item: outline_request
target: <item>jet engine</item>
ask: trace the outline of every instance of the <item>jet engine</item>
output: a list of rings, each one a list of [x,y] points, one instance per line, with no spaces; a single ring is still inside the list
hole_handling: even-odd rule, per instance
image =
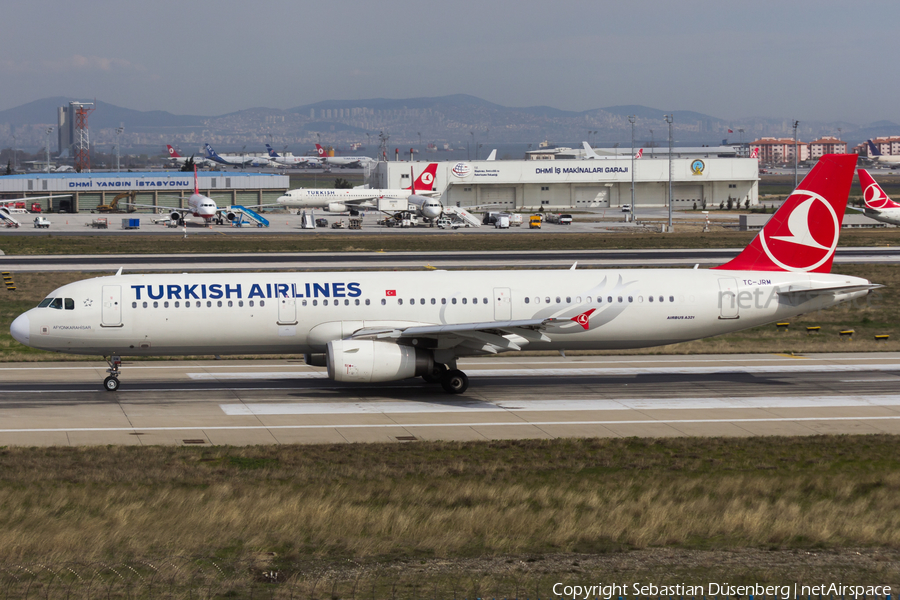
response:
[[[387,382],[431,374],[434,368],[434,359],[430,351],[410,346],[404,346],[389,342],[365,340],[335,340],[327,344],[326,358],[328,377],[336,381],[345,382]]]
[[[347,209],[346,205],[339,203],[329,203],[327,208],[329,212],[336,213],[340,213],[347,212]]]
[[[182,219],[182,215],[180,212],[176,211],[171,211],[169,215],[169,219],[174,222],[180,222]]]
[[[238,219],[238,215],[236,213],[232,211],[228,211],[225,215],[228,221],[234,221]]]

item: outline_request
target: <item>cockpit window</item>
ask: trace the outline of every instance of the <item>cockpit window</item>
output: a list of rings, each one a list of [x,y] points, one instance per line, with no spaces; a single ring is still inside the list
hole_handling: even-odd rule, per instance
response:
[[[42,300],[38,306],[38,308],[43,308],[49,306],[49,305],[53,300],[53,298],[44,298],[46,299]]]
[[[74,303],[74,299],[69,298],[65,298],[64,301],[65,306],[65,310],[74,310],[75,306]]]
[[[49,307],[51,308],[58,309],[62,309],[63,307],[63,299],[61,298],[55,298],[50,302]]]

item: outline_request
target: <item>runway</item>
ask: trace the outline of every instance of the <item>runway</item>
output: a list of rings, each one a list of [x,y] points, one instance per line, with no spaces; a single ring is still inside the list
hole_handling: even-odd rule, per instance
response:
[[[293,360],[125,362],[119,392],[113,393],[100,389],[106,366],[103,362],[7,364],[0,369],[0,445],[239,445],[305,443],[398,442],[421,440],[479,440],[529,438],[649,436],[724,436],[900,433],[900,353],[796,355],[768,355],[523,357],[512,355],[459,361],[472,380],[467,393],[453,397],[419,379],[384,384],[348,385],[326,379],[322,370]]]
[[[606,268],[683,266],[723,264],[738,255],[742,248],[721,249],[505,251],[438,252],[342,252],[223,254],[156,254],[0,256],[0,268],[6,271],[35,272],[69,271],[102,272],[114,271],[121,267],[131,272],[175,270],[181,271],[276,270],[316,271],[321,270],[365,270],[432,267],[442,269],[481,268],[567,268],[577,261],[580,267]],[[849,247],[837,249],[834,263],[839,264],[897,264],[900,260],[900,247]]]

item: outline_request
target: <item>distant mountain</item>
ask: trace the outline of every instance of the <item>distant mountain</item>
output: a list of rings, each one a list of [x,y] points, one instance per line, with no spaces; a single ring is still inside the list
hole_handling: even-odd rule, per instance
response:
[[[632,126],[627,117],[636,115],[635,136],[638,144],[664,144],[667,136],[663,115],[673,113],[676,145],[690,145],[748,142],[763,136],[785,137],[792,135],[791,119],[752,117],[728,120],[693,111],[666,111],[640,105],[613,106],[582,111],[569,111],[547,106],[507,107],[466,94],[396,99],[325,100],[284,110],[260,106],[217,116],[176,115],[163,111],[137,111],[98,101],[90,118],[92,144],[110,147],[116,142],[115,128],[124,123],[123,148],[152,153],[164,152],[166,143],[195,149],[207,141],[224,151],[245,147],[261,147],[266,142],[283,146],[297,145],[299,152],[307,152],[315,141],[339,147],[358,141],[372,146],[381,130],[390,135],[390,145],[449,143],[455,147],[492,146],[499,144],[535,144],[544,141],[572,144],[590,138],[592,145],[609,147],[631,139]],[[68,104],[70,97],[50,97],[0,112],[0,132],[10,136],[14,129],[20,148],[42,147],[46,137],[42,126],[57,124],[57,108]],[[873,136],[900,135],[900,124],[885,120],[861,126],[844,122],[801,121],[799,136],[804,141],[824,135],[839,135],[852,145]]]
[[[35,101],[0,112],[0,123],[7,123],[15,126],[28,125],[57,125],[57,107],[68,106],[69,101],[94,102],[96,110],[88,117],[91,128],[117,128],[122,122],[129,128],[184,127],[195,127],[202,126],[208,117],[174,115],[164,111],[138,111],[121,107],[100,101],[81,98],[53,97]]]

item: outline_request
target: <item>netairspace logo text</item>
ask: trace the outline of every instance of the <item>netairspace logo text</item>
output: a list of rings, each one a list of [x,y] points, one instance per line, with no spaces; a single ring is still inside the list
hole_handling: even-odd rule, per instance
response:
[[[825,583],[817,585],[800,585],[796,583],[785,585],[735,585],[728,583],[709,583],[705,585],[692,585],[686,584],[660,585],[639,582],[629,583],[608,583],[565,584],[560,582],[555,584],[552,589],[553,595],[557,597],[588,600],[595,599],[612,600],[613,598],[633,596],[691,596],[695,597],[710,596],[772,596],[781,600],[788,600],[800,596],[820,595],[841,596],[886,596],[891,594],[890,586],[845,585],[841,583]]]

